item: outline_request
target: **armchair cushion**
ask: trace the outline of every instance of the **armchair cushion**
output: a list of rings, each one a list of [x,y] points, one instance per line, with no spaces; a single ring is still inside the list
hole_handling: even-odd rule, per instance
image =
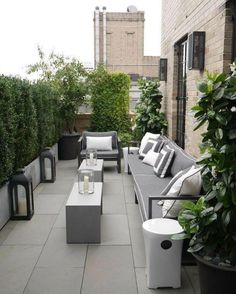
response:
[[[111,136],[112,138],[112,149],[118,149],[118,138],[117,133],[116,131],[102,132],[94,132],[84,131],[82,135],[83,136],[82,145],[82,149],[86,149],[87,147],[87,142],[86,138],[87,136],[92,137],[106,137]]]
[[[86,139],[87,140],[86,144],[88,149],[91,148],[93,148],[97,150],[104,150],[111,151],[112,149],[112,136],[102,137],[93,137],[87,136]]]

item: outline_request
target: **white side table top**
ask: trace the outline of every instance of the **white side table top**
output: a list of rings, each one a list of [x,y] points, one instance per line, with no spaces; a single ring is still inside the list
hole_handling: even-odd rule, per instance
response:
[[[86,165],[86,159],[84,159],[81,164],[79,168],[79,170],[84,169],[91,169],[95,171],[101,171],[103,168],[104,160],[102,159],[97,159],[97,164],[95,165]]]
[[[168,235],[177,234],[183,232],[183,228],[180,225],[177,220],[170,219],[164,218],[153,218],[155,219],[150,219],[144,222],[142,226],[143,226],[143,229],[152,233],[157,234],[164,235]]]
[[[102,183],[96,182],[94,184],[94,193],[90,194],[80,194],[78,188],[78,182],[75,182],[71,192],[67,201],[66,206],[99,206],[101,205],[102,191]]]

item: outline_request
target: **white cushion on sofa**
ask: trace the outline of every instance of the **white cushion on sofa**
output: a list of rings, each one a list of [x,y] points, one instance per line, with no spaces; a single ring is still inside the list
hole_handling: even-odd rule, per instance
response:
[[[87,149],[93,148],[97,150],[111,151],[112,149],[112,136],[102,137],[91,137],[87,136],[86,138],[87,142],[86,141],[87,147]]]
[[[146,132],[141,141],[139,150],[139,154],[141,154],[147,143],[148,139],[156,139],[161,135],[159,134],[155,134],[148,132]]]
[[[201,168],[196,168],[193,166],[189,171],[178,179],[173,185],[167,194],[167,196],[171,197],[175,197],[179,195],[184,196],[184,195],[195,196],[199,195],[201,189],[202,183],[201,173],[200,172]],[[185,200],[165,200],[163,205],[162,210],[163,217],[177,217],[182,207],[182,202]]]
[[[154,152],[153,149],[153,147],[145,156],[142,162],[147,164],[151,166],[155,166],[154,165],[160,153]]]

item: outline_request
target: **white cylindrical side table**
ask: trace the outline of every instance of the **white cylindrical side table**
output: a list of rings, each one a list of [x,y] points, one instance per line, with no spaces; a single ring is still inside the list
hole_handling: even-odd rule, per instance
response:
[[[157,218],[148,220],[143,223],[143,231],[145,247],[146,259],[147,287],[150,288],[168,287],[179,288],[181,285],[181,262],[182,248],[183,240],[172,240],[171,237],[174,233],[175,234],[182,232],[184,230],[182,228],[176,220],[164,218]]]
[[[124,147],[123,150],[124,166],[124,172],[126,172],[127,174],[128,170],[128,164],[127,160],[128,152],[128,147]],[[129,147],[130,152],[137,151],[139,150],[139,147]]]

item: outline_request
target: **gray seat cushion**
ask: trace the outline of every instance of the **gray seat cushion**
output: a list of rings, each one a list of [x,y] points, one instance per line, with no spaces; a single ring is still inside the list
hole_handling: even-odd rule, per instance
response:
[[[139,206],[141,210],[142,216],[144,221],[148,219],[148,200],[149,196],[159,196],[161,195],[161,191],[166,187],[172,178],[173,177],[160,178],[162,179],[159,178],[155,175],[139,175],[135,174],[137,175],[133,175],[134,183],[134,188],[139,202]],[[153,207],[152,216],[153,218],[158,217],[162,217],[162,206],[157,205],[158,200],[153,202]]]
[[[117,148],[116,150],[106,151],[97,151],[97,157],[98,159],[113,158],[118,158],[119,153]],[[86,150],[82,150],[80,154],[81,159],[82,158],[86,158]]]
[[[141,159],[139,159],[139,155],[135,154],[129,154],[128,157],[128,162],[132,175],[135,176],[136,174],[147,175],[152,175],[154,174],[153,167],[144,163],[143,163]]]
[[[82,135],[83,136],[82,145],[82,149],[86,149],[86,138],[87,136],[92,137],[104,137],[111,136],[112,138],[112,149],[116,149],[118,148],[117,143],[117,137],[118,139],[117,133],[116,131],[102,132],[94,132],[84,131]]]

